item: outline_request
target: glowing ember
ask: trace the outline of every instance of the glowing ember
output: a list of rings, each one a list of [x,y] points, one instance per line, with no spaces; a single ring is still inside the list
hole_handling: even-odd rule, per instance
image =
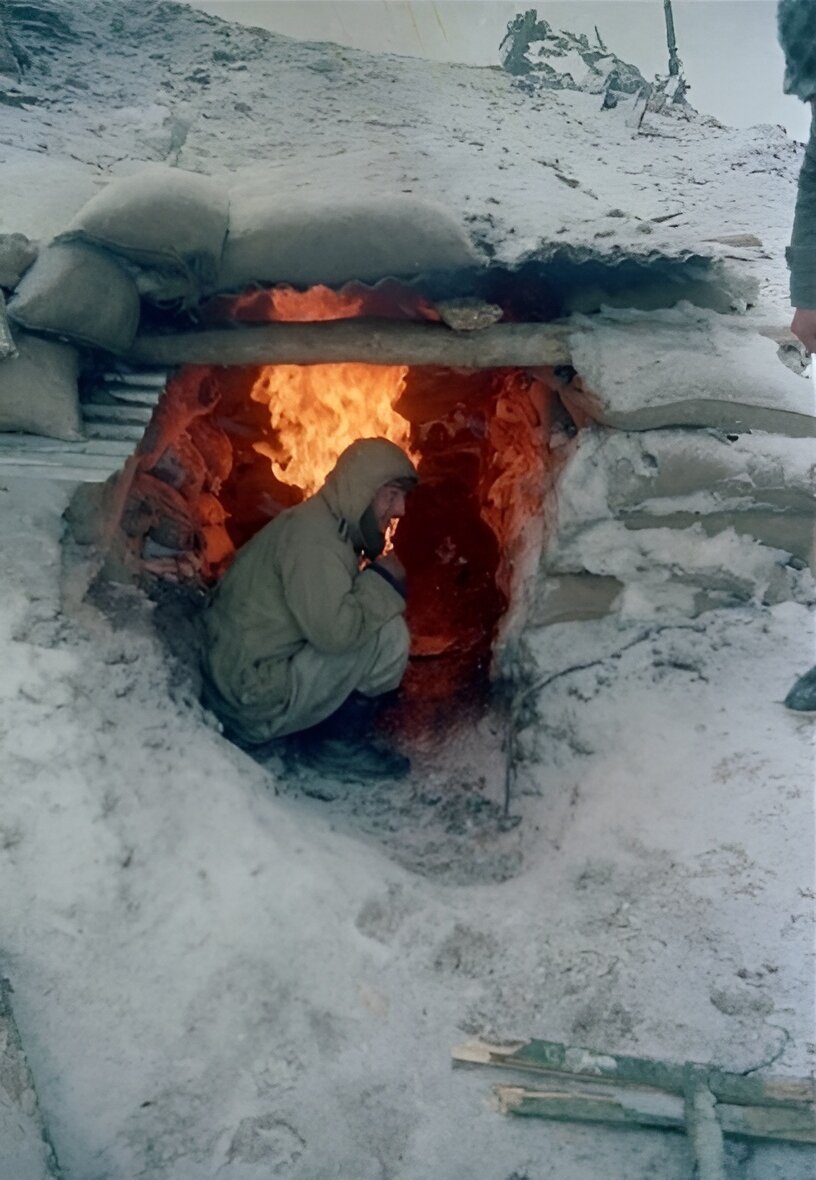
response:
[[[235,301],[235,318],[241,318],[242,302],[248,307],[252,307],[255,313],[254,318],[262,318],[269,321],[314,322],[352,318],[363,314],[363,296],[358,293],[336,292],[324,286],[319,285],[302,292],[287,286],[281,286],[268,290],[237,297]],[[264,312],[263,317],[257,314],[260,309]]]
[[[385,279],[373,288],[359,283],[348,283],[339,292],[319,284],[303,292],[284,284],[269,288],[250,290],[237,295],[219,295],[210,300],[203,310],[204,321],[212,323],[234,320],[246,322],[316,322],[365,317],[439,322],[441,316],[423,294],[392,279]]]
[[[319,488],[341,452],[354,440],[365,437],[386,437],[409,452],[409,423],[392,408],[403,391],[408,370],[406,366],[379,366],[351,363],[304,366],[284,365],[266,366],[252,388],[251,399],[268,405],[272,425],[276,433],[277,445],[262,442],[254,443],[254,449],[270,459],[275,476],[283,482],[300,487],[308,496]]]

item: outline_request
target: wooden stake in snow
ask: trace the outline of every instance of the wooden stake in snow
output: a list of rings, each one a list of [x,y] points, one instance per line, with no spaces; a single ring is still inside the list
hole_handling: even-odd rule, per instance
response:
[[[685,1066],[686,1084],[684,1099],[684,1112],[686,1129],[696,1164],[698,1180],[726,1180],[723,1132],[718,1116],[716,1099],[707,1082],[706,1071],[698,1066],[690,1064]]]
[[[664,8],[667,36],[667,40],[669,56],[668,71],[670,76],[675,77],[679,77],[681,73],[681,62],[678,55],[672,9],[671,0],[664,0]]]

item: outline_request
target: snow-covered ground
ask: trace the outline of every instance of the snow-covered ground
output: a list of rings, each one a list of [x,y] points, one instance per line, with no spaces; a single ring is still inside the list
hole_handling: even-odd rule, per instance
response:
[[[730,1070],[807,1076],[814,1068],[814,767],[811,723],[780,704],[794,677],[814,663],[813,628],[805,607],[792,602],[708,611],[691,620],[655,611],[528,631],[524,656],[548,686],[532,696],[520,735],[512,826],[501,821],[505,766],[494,719],[418,748],[407,783],[361,788],[292,777],[257,764],[223,739],[154,633],[152,605],[134,590],[86,592],[94,572],[89,556],[61,539],[70,485],[0,475],[0,898],[0,972],[13,981],[15,1017],[66,1180],[331,1180],[544,1180],[686,1180],[692,1167],[683,1136],[503,1118],[489,1106],[491,1073],[450,1070],[450,1048],[467,1037],[554,1039],[618,1052],[714,1062]],[[783,244],[788,232],[799,155],[778,128],[735,131],[671,118],[638,138],[590,95],[551,91],[531,99],[501,72],[367,55],[223,26],[170,4],[106,4],[48,5],[73,28],[38,55],[18,88],[37,101],[0,108],[1,229],[45,237],[59,230],[106,176],[151,158],[296,188],[407,189],[448,202],[498,257],[512,263],[558,238],[600,249],[695,249],[706,236],[755,231],[765,246],[741,251],[762,285],[765,321],[785,322]],[[750,1180],[805,1180],[813,1174],[813,1149],[729,1143],[729,1174]]]
[[[690,625],[628,629],[605,621],[549,628],[530,638],[543,665],[565,673],[540,694],[540,721],[521,732],[526,760],[516,782],[515,829],[500,824],[503,765],[483,762],[470,734],[419,755],[409,784],[363,788],[277,777],[225,742],[206,720],[152,633],[150,604],[133,592],[112,593],[97,607],[79,601],[91,572],[76,552],[59,550],[66,488],[43,481],[2,481],[3,797],[0,848],[3,968],[15,985],[15,1013],[64,1174],[77,1180],[368,1177],[551,1176],[577,1180],[690,1175],[683,1137],[503,1119],[487,1106],[491,1077],[450,1071],[450,1049],[469,1034],[501,1039],[534,1035],[617,1051],[714,1062],[733,1070],[805,1075],[813,1068],[812,726],[780,706],[791,676],[807,665],[805,608],[711,612]],[[810,1148],[731,1146],[734,1176],[799,1180],[813,1174]]]

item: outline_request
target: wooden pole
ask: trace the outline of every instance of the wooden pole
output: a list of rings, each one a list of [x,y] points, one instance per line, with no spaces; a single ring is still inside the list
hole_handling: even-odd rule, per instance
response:
[[[182,364],[239,365],[284,364],[310,365],[324,363],[357,362],[379,365],[426,365],[473,369],[552,366],[570,363],[566,326],[550,324],[500,324],[475,332],[459,333],[435,324],[400,323],[386,320],[355,319],[322,323],[280,323],[209,330],[180,334],[139,336],[122,360],[135,365],[173,366]]]
[[[668,66],[668,72],[671,77],[678,77],[680,73],[680,62],[677,49],[676,39],[671,0],[664,0],[664,9],[669,57]]]
[[[718,1117],[718,1109],[716,1099],[708,1085],[705,1069],[690,1063],[685,1067],[686,1083],[684,1098],[684,1110],[686,1131],[694,1159],[696,1180],[726,1180],[723,1129]]]

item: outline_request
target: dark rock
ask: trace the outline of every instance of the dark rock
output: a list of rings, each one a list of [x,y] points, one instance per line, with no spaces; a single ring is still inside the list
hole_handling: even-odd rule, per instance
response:
[[[555,31],[547,21],[538,19],[535,9],[517,15],[510,23],[499,50],[503,69],[524,79],[524,88],[533,94],[537,87],[578,90],[590,93],[604,93],[604,108],[612,108],[617,105],[619,96],[649,92],[651,87],[637,68],[608,51],[602,43],[592,47],[586,35]],[[562,68],[565,60],[575,61],[576,55],[582,60],[584,69],[582,78]]]

